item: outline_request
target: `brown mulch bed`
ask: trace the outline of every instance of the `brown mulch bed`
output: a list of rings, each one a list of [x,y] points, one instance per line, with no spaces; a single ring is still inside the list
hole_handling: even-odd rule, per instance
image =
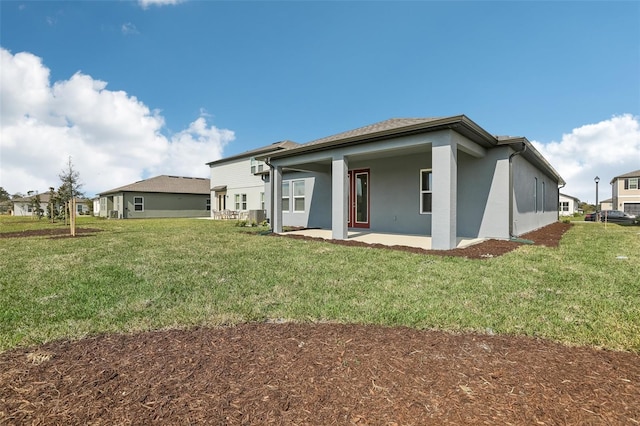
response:
[[[52,238],[71,237],[69,228],[64,228],[42,229],[0,233],[0,238],[20,238],[42,236],[48,236]],[[76,228],[76,236],[84,236],[103,231],[101,229],[91,228]]]
[[[37,347],[15,349],[0,354],[0,424],[110,425],[115,424],[311,425],[531,424],[640,424],[640,354],[570,346],[528,337],[452,333],[363,325],[271,323],[253,323],[230,327],[159,331],[127,335],[104,335],[76,341],[57,341]],[[550,246],[556,245],[566,227],[553,226],[527,237]]]
[[[413,253],[446,256],[456,256],[474,259],[481,259],[497,257],[513,250],[526,243],[515,241],[490,239],[486,241],[463,248],[450,250],[426,250],[420,248],[396,245],[394,246],[388,246],[380,244],[370,244],[363,242],[351,240],[325,240],[321,238],[288,234],[283,234],[268,234],[274,236],[291,238],[314,241],[324,241],[339,245],[367,247],[404,251]],[[519,237],[520,240],[525,240],[535,245],[540,245],[550,247],[557,247],[563,234],[573,226],[571,223],[555,222],[555,223],[534,231],[530,232]]]
[[[164,331],[130,335],[109,335],[72,342],[54,342],[38,348],[13,350],[0,355],[0,424],[102,424],[327,425],[518,424],[636,424],[640,419],[640,355],[564,345],[530,338],[463,334],[372,326],[328,324],[253,324],[221,328]]]

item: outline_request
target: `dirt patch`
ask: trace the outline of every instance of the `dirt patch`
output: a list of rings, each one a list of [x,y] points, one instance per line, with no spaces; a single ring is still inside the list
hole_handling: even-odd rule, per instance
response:
[[[41,236],[48,236],[53,238],[71,237],[69,228],[55,228],[51,229],[42,229],[0,233],[0,238],[21,238]],[[76,228],[76,236],[94,234],[102,231],[101,229],[91,228]]]
[[[463,334],[361,325],[270,323],[255,323],[223,328],[160,331],[128,335],[105,335],[77,341],[57,341],[39,347],[14,349],[0,354],[0,424],[30,424],[109,425],[113,424],[318,425],[528,424],[610,424],[631,425],[640,423],[640,354],[569,346],[528,337]],[[554,247],[569,226],[553,225],[524,237]],[[487,242],[482,253],[498,253],[493,242]]]
[[[336,244],[348,246],[370,247],[403,251],[407,252],[446,256],[457,256],[475,259],[480,259],[497,257],[509,252],[526,243],[523,242],[492,239],[464,248],[449,250],[427,250],[415,247],[401,246],[388,246],[380,244],[370,244],[358,241],[350,240],[325,240],[321,238],[289,234],[286,233],[282,234],[268,234],[274,236],[283,236],[289,238],[308,240],[324,241]],[[522,240],[526,240],[532,244],[550,247],[557,247],[563,234],[573,226],[571,223],[555,222],[555,223],[523,235],[519,237]]]
[[[464,334],[358,325],[288,324],[249,324],[225,328],[163,331],[131,335],[108,335],[75,342],[55,342],[38,348],[14,350],[0,355],[0,424],[126,424],[311,425],[532,424],[636,424],[640,419],[640,357],[636,354],[567,346],[531,338]]]

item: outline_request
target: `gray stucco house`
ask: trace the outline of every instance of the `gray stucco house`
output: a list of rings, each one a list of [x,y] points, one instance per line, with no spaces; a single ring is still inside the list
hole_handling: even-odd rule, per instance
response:
[[[182,177],[178,176],[161,175],[103,192],[99,194],[99,216],[113,218],[144,218],[185,217],[206,217],[210,215],[210,180],[203,178]]]
[[[557,221],[559,188],[565,181],[525,137],[493,136],[464,115],[438,118],[409,118],[388,120],[270,153],[257,158],[271,168],[265,184],[266,211],[275,232],[281,232],[284,226],[331,229],[332,239],[347,239],[349,229],[375,232],[431,236],[433,249],[455,249],[459,237],[509,239]]]

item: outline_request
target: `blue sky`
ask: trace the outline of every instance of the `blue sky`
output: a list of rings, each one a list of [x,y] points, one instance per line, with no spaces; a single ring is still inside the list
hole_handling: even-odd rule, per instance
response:
[[[640,168],[640,2],[419,2],[197,1],[144,3],[129,1],[76,2],[3,1],[0,5],[0,42],[3,52],[2,99],[1,184],[10,192],[42,191],[58,183],[57,175],[71,155],[89,195],[156,174],[209,175],[205,162],[285,139],[304,142],[393,117],[426,117],[465,114],[491,133],[525,136],[537,146],[569,183],[562,191],[593,203],[593,177],[597,174],[607,183],[614,176]]]

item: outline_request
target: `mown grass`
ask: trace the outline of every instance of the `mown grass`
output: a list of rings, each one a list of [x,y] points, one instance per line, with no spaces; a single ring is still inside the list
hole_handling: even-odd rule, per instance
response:
[[[0,239],[0,351],[62,338],[74,339],[93,334],[218,325],[277,319],[302,322],[331,321],[450,330],[538,336],[570,344],[598,346],[618,350],[640,351],[640,228],[590,223],[576,225],[565,235],[559,249],[525,245],[503,257],[481,260],[421,255],[381,249],[341,246],[328,243],[257,235],[248,228],[236,228],[233,223],[193,219],[111,220],[80,218],[78,226],[103,229],[94,235],[69,238],[28,237]],[[63,226],[29,219],[1,217],[0,232]]]

